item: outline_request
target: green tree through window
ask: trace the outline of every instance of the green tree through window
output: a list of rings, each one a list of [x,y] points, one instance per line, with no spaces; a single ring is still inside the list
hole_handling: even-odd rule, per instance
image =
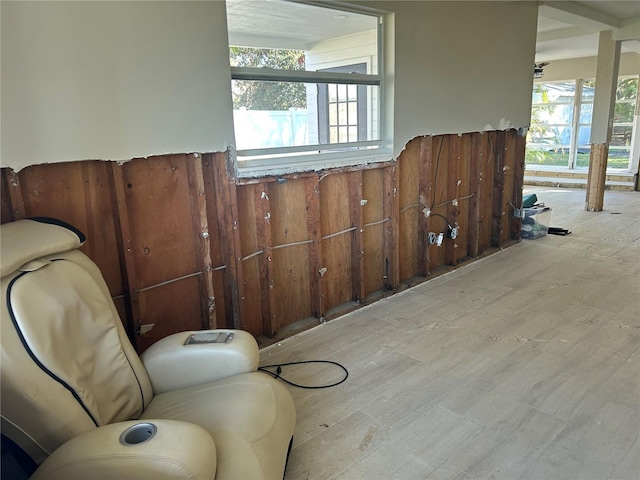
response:
[[[307,103],[305,85],[301,83],[271,82],[263,81],[259,82],[253,81],[233,80],[233,103],[234,109],[245,108],[249,110],[288,110],[292,108],[306,108]],[[295,50],[282,50],[231,46],[230,51],[230,63],[232,67],[268,68],[290,70],[305,70],[305,56],[303,51]]]

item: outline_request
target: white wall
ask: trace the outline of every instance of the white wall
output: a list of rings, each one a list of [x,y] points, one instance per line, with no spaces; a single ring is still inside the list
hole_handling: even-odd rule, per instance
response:
[[[394,149],[397,154],[412,137],[426,134],[459,133],[529,126],[537,19],[537,2],[506,2],[476,1],[472,2],[388,1],[357,2],[368,6],[393,12],[395,19],[395,69],[393,78],[395,114],[394,123]]]
[[[225,9],[224,2],[155,1],[17,2],[2,0],[1,5],[1,85],[2,89],[1,164],[18,170],[30,164],[91,159],[126,160],[136,157],[168,153],[223,151],[233,142],[233,127]]]
[[[107,2],[1,2],[2,51],[1,164],[18,169],[31,164],[89,159],[120,160],[166,153],[222,151],[234,143],[225,11],[224,2],[155,1]],[[397,156],[411,138],[427,134],[458,133],[527,126],[529,122],[537,15],[537,2],[495,2],[371,1],[363,0],[358,3],[390,12],[387,19],[395,22],[385,27],[396,38],[385,47],[387,66],[395,65],[385,83],[393,88],[393,96],[384,100],[385,108],[396,113],[385,118],[394,133],[393,150]]]

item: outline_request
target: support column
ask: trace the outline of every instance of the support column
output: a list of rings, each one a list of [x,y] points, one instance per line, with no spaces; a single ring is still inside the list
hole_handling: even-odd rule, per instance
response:
[[[614,40],[612,31],[600,32],[596,76],[596,86],[591,127],[591,147],[585,206],[586,211],[601,211],[603,207],[608,151],[612,128],[616,94],[621,42]]]

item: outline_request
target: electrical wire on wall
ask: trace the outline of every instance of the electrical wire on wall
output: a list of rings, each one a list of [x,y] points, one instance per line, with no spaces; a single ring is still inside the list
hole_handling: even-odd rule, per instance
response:
[[[438,148],[438,152],[436,156],[436,161],[432,191],[432,197],[431,206],[420,205],[423,209],[423,214],[428,217],[433,216],[442,218],[445,222],[449,230],[454,229],[455,228],[444,215],[437,213],[433,213],[433,210],[450,204],[457,206],[459,201],[471,198],[475,196],[477,192],[474,192],[469,195],[459,198],[448,200],[435,205],[438,177],[438,173],[444,137],[443,137]]]
[[[436,186],[438,178],[438,172],[442,148],[444,141],[444,137],[442,137],[441,140],[436,159],[436,164],[434,176],[433,194],[432,196],[431,209],[435,208],[434,206],[435,202],[436,192]]]
[[[427,206],[421,203],[410,204],[401,209],[399,213],[402,213],[412,208],[420,207],[425,217],[440,217],[445,223],[449,233],[453,232],[456,237],[458,228],[455,223],[450,222],[446,216],[439,213],[434,213],[433,210],[451,204],[457,207],[460,201],[469,199],[477,195],[477,191],[463,197],[447,200],[435,205],[437,189],[438,175],[441,154],[444,141],[444,136],[441,140],[436,157],[433,180],[431,205]],[[487,166],[491,163],[495,154],[490,135],[488,139],[490,150],[490,154],[487,162]],[[458,185],[461,183],[458,180]]]
[[[453,228],[451,224],[448,221],[446,217],[440,214],[436,213],[430,213],[430,215],[428,216],[434,217],[438,217],[442,218],[445,222],[448,228]]]

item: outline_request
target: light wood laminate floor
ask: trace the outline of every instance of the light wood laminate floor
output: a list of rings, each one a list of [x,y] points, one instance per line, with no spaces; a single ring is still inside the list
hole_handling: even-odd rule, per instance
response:
[[[261,364],[318,359],[338,361],[351,372],[345,384],[323,390],[289,388],[296,402],[298,418],[293,448],[286,474],[286,480],[323,479],[640,479],[640,193],[607,191],[603,213],[584,212],[585,191],[530,187],[525,189],[553,208],[550,225],[568,228],[574,233],[565,237],[550,235],[521,243],[262,350]],[[340,378],[340,372],[325,365],[287,367],[282,374],[297,382],[319,384]]]

